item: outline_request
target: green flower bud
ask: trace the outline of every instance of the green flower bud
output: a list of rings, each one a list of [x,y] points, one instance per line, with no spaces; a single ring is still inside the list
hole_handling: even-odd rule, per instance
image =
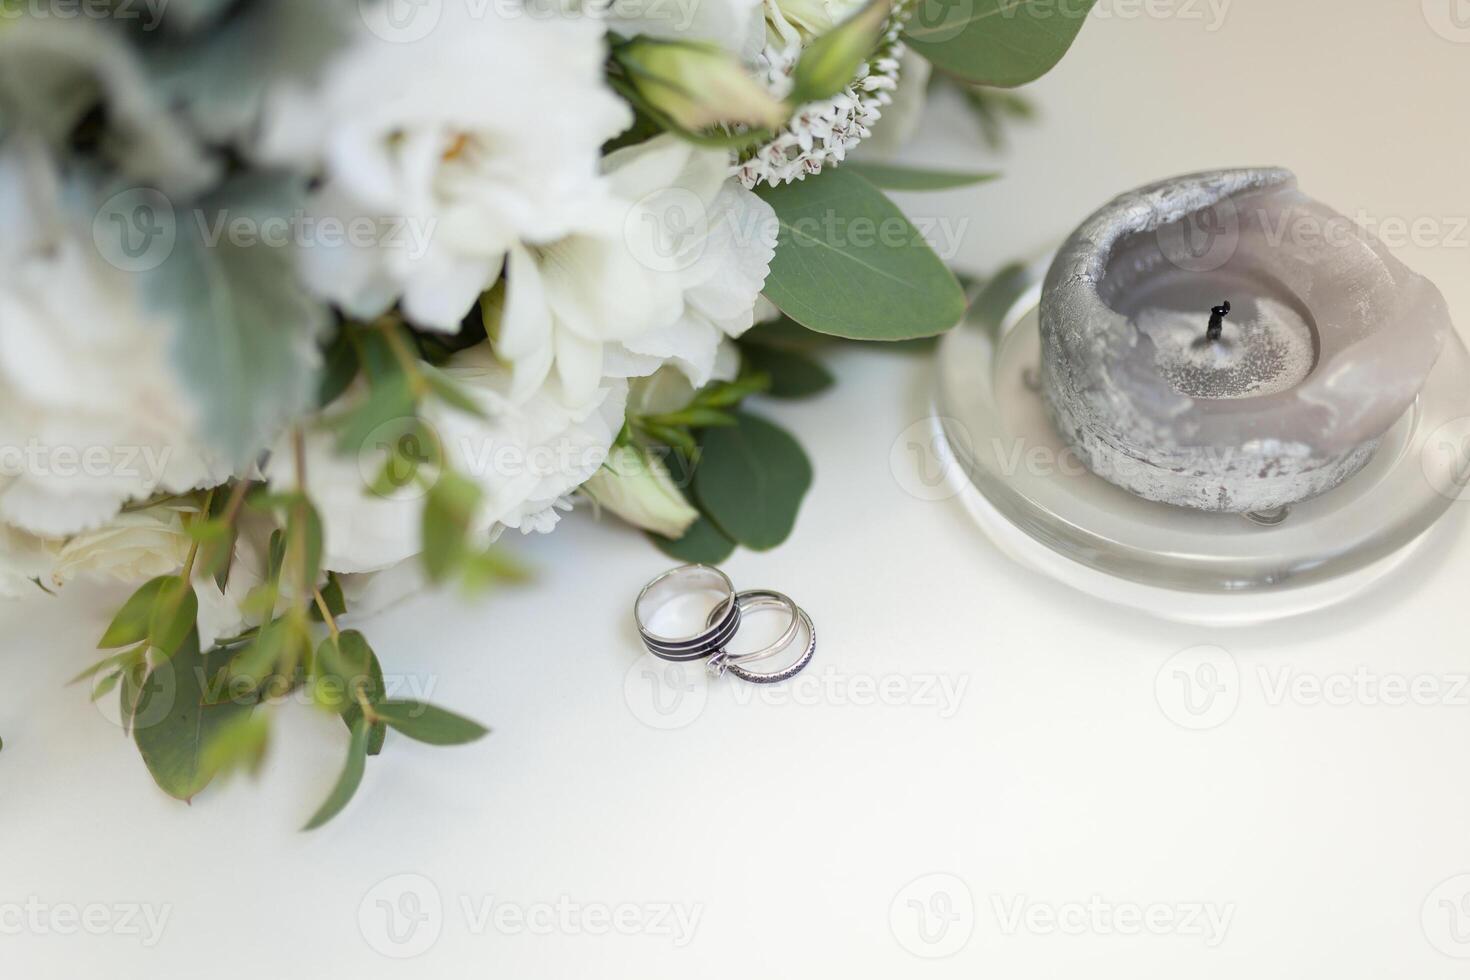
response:
[[[690,505],[676,486],[663,462],[647,456],[635,446],[621,445],[613,448],[606,463],[582,488],[594,501],[632,525],[672,539],[680,538],[699,517],[699,512]]]
[[[633,88],[652,108],[666,115],[684,129],[696,133],[716,124],[741,124],[768,129],[779,127],[787,118],[790,110],[744,67],[734,55],[710,43],[663,41],[641,38],[616,49],[616,59],[623,67]]]

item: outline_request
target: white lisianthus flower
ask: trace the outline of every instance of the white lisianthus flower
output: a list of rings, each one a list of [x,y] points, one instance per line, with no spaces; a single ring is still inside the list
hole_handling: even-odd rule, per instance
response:
[[[446,3],[441,21],[425,38],[409,43],[386,40],[365,30],[325,67],[312,90],[282,89],[269,98],[259,154],[263,160],[320,171],[325,181],[310,205],[309,220],[321,239],[302,248],[302,274],[311,289],[358,318],[375,318],[401,299],[404,314],[418,326],[452,332],[497,277],[513,244],[551,242],[569,233],[591,199],[599,197],[597,167],[602,144],[631,124],[631,111],[604,86],[603,26],[592,17],[511,16],[492,3],[476,15],[458,3]]]
[[[728,155],[698,148],[671,136],[664,136],[612,153],[604,163],[608,181],[619,203],[591,214],[577,232],[547,248],[512,250],[504,292],[487,301],[487,322],[499,357],[513,365],[516,392],[533,390],[554,370],[568,399],[574,404],[595,392],[604,377],[643,377],[672,361],[699,387],[713,378],[723,339],[740,335],[753,324],[753,311],[774,253],[779,223],[772,208],[758,197],[729,179]]]
[[[455,355],[442,369],[488,416],[481,419],[433,400],[423,408],[424,418],[438,436],[447,465],[479,486],[484,496],[474,529],[486,542],[503,528],[545,532],[554,527],[569,495],[600,468],[623,424],[628,385],[617,378],[604,383],[591,400],[570,406],[554,378],[526,399],[512,399],[512,373],[482,344]],[[374,572],[390,567],[421,552],[422,487],[412,482],[385,497],[371,487],[387,457],[387,446],[365,446],[360,453],[339,454],[334,433],[318,430],[306,438],[306,490],[320,512],[324,527],[324,567],[342,573]],[[296,474],[288,453],[277,453],[269,474],[273,487],[295,488]]]
[[[699,517],[699,512],[691,506],[674,482],[664,463],[632,446],[619,446],[614,449],[608,461],[581,489],[598,504],[634,526],[673,539],[680,538]]]
[[[207,459],[198,447],[194,408],[169,364],[169,326],[145,311],[133,277],[105,262],[94,245],[67,222],[58,204],[59,190],[53,166],[36,144],[12,136],[0,149],[0,225],[8,230],[0,246],[0,520],[43,536],[58,537],[99,526],[116,514],[122,504],[161,491],[180,493],[222,481],[229,470]]]
[[[702,0],[687,4],[672,4],[664,0],[602,0],[609,29],[625,37],[640,35],[668,40],[699,41],[715,43],[750,62],[766,42],[766,18],[763,0]]]

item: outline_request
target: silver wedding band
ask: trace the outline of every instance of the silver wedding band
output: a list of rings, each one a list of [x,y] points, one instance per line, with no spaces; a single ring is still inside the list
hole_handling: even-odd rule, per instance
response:
[[[641,590],[634,604],[634,618],[645,646],[655,657],[674,662],[685,662],[706,658],[723,648],[734,636],[739,629],[741,612],[733,584],[725,574],[712,566],[693,564],[678,567],[658,576]],[[707,628],[693,636],[671,637],[655,633],[646,624],[667,602],[697,591],[712,591],[720,596],[709,617]]]
[[[737,592],[728,577],[717,568],[699,563],[677,567],[655,578],[642,589],[634,603],[634,616],[642,641],[651,654],[666,661],[687,662],[710,657],[710,669],[719,675],[727,672],[751,683],[773,684],[793,677],[808,665],[815,654],[816,636],[811,617],[784,593],[763,589]],[[689,636],[667,636],[654,632],[648,624],[669,603],[701,591],[713,594],[716,600],[701,631]],[[728,654],[727,647],[736,636],[746,613],[765,608],[787,609],[790,618],[787,627],[778,639],[750,653]],[[809,637],[799,658],[781,670],[755,671],[746,666],[775,656],[790,648],[804,626]]]

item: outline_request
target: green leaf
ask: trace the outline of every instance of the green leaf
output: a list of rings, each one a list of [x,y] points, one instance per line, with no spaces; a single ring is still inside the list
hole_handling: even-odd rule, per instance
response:
[[[190,523],[189,534],[200,544],[194,568],[200,576],[215,579],[222,592],[226,584],[238,534],[236,523],[220,518],[206,520]]]
[[[347,389],[359,373],[361,366],[358,349],[348,328],[343,325],[323,353],[323,371],[318,388],[317,403],[319,407],[325,407],[336,401]]]
[[[206,443],[223,457],[242,464],[250,461],[275,438],[285,424],[314,402],[318,380],[316,341],[328,321],[326,306],[307,293],[298,276],[296,246],[269,240],[266,229],[289,228],[304,196],[304,185],[294,178],[258,173],[234,178],[176,219],[177,239],[166,260],[142,278],[146,303],[174,327],[173,350],[177,376],[185,381],[202,410]]]
[[[757,192],[774,208],[779,220],[778,242],[764,292],[782,311],[811,330],[851,339],[892,341],[937,334],[954,327],[964,313],[964,295],[957,281],[901,211],[867,180],[840,167],[781,187],[762,186]]]
[[[203,703],[206,683],[227,663],[229,652],[216,649],[201,656],[197,631],[191,631],[177,655],[154,668],[144,680],[133,719],[133,738],[155,782],[167,794],[181,800],[189,800],[207,785],[212,775],[203,762],[204,747],[219,729],[253,708],[253,702],[227,701],[206,707]]]
[[[950,0],[920,0],[904,34],[913,49],[938,67],[975,83],[1012,88],[1036,80],[1054,67],[1072,45],[1096,0],[1077,0],[1073,3],[1059,3],[1055,0],[977,0],[960,4]]]
[[[142,691],[148,668],[146,660],[141,657],[125,669],[120,691],[120,718],[124,736],[130,735],[133,720]]]
[[[813,331],[787,316],[783,315],[774,320],[757,324],[740,336],[741,344],[751,344],[810,352],[837,342],[831,336]]]
[[[242,768],[253,776],[258,773],[269,744],[269,725],[267,717],[262,713],[239,713],[214,731],[204,746],[200,769],[211,779]]]
[[[110,649],[142,642],[148,637],[148,628],[155,603],[165,584],[174,579],[174,576],[161,576],[146,583],[133,594],[119,611],[99,642],[98,649]]]
[[[409,700],[385,700],[374,706],[374,713],[389,725],[410,738],[432,745],[458,745],[476,741],[488,733],[488,729],[469,719],[424,702]]]
[[[157,596],[149,623],[148,634],[150,645],[164,657],[171,657],[178,651],[191,631],[195,630],[198,613],[198,598],[193,588],[181,577],[171,577],[166,579]]]
[[[728,559],[736,547],[735,543],[728,538],[706,517],[701,516],[689,528],[682,537],[676,540],[650,533],[648,537],[664,553],[674,559],[686,563],[717,565]]]
[[[812,468],[802,448],[790,434],[762,418],[741,413],[737,428],[707,430],[703,445],[703,454],[694,473],[694,490],[702,509],[724,534],[739,543],[756,550],[768,550],[781,544],[790,534],[803,499],[812,482]]]
[[[326,583],[320,589],[322,597],[326,604],[328,611],[335,618],[344,615],[347,610],[346,602],[339,577],[333,572],[328,572]],[[318,606],[313,603],[310,609],[310,617],[315,622],[324,622],[325,620]]]
[[[966,172],[933,170],[878,163],[848,163],[845,168],[858,174],[880,189],[904,192],[936,191],[968,186],[997,179],[1000,175],[994,172]]]
[[[770,377],[769,395],[777,398],[796,399],[809,397],[828,389],[834,382],[834,377],[821,363],[799,352],[755,345],[742,345],[742,355],[747,366]]]
[[[386,687],[380,662],[362,634],[353,630],[342,631],[338,646],[338,653],[345,689],[350,692],[359,687],[369,704],[375,705],[382,700]],[[384,743],[387,727],[382,721],[371,723],[368,739],[368,755],[377,756]],[[341,715],[350,730],[363,714],[360,703],[353,697],[344,705]]]
[[[436,582],[443,581],[461,564],[468,547],[468,537],[483,494],[478,486],[459,474],[447,470],[442,472],[429,493],[423,512],[423,561],[430,580]]]
[[[316,829],[328,822],[343,809],[355,794],[361,783],[364,774],[369,742],[369,725],[365,718],[359,716],[350,727],[351,735],[345,764],[336,784],[327,798],[303,829],[307,831]]]
[[[805,46],[793,73],[793,85],[789,100],[797,105],[832,97],[852,82],[859,68],[873,53],[887,23],[892,5],[891,0],[871,0],[864,7]]]
[[[374,383],[364,400],[344,416],[334,420],[338,428],[337,450],[344,455],[356,454],[370,447],[377,448],[389,444],[416,421],[416,403],[410,379],[402,373],[396,373]]]

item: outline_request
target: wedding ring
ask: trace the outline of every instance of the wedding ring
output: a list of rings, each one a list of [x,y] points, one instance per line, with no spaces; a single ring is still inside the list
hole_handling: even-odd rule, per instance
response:
[[[655,656],[668,661],[683,662],[705,658],[724,647],[739,630],[741,611],[733,584],[724,573],[711,566],[692,564],[673,569],[655,578],[641,590],[634,604],[634,618],[645,646]],[[691,636],[667,636],[654,632],[648,625],[659,611],[675,600],[708,592],[716,598],[704,629]]]
[[[809,638],[807,644],[800,657],[790,665],[779,670],[763,672],[753,671],[734,663],[729,664],[725,669],[736,677],[751,683],[764,684],[778,683],[794,677],[807,667],[813,658],[816,647],[816,635],[814,625],[806,612],[798,607],[797,614],[801,623],[806,628]]]
[[[789,615],[789,623],[783,634],[773,642],[757,650],[742,654],[731,654],[723,648],[710,662],[710,669],[718,673],[733,665],[753,663],[773,656],[788,648],[798,634],[801,624],[798,607],[787,595],[771,590],[747,590],[737,593],[736,601],[740,608],[742,619],[754,610],[765,608],[785,608]],[[710,621],[711,626],[716,616],[718,610],[711,612]]]

